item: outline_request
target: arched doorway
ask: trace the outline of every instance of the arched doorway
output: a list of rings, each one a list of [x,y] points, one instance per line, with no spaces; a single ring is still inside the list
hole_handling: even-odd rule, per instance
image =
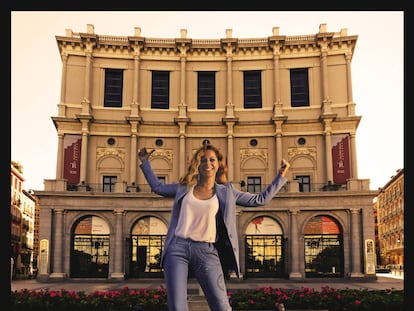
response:
[[[70,277],[75,278],[108,278],[109,256],[109,227],[106,221],[100,217],[94,216],[87,216],[80,219],[75,225],[73,230],[70,261]]]
[[[164,243],[167,231],[167,226],[158,218],[149,216],[141,218],[136,222],[132,229],[130,241],[129,240],[130,248],[130,271],[129,275],[132,277],[162,277],[162,269],[160,266],[161,255],[164,247]]]
[[[245,273],[246,277],[279,277],[283,276],[284,272],[283,247],[283,236],[281,227],[275,220],[269,217],[255,217],[248,225],[245,231]]]
[[[306,225],[304,229],[305,265],[305,274],[307,278],[324,277],[324,278],[329,277],[335,278],[344,276],[343,253],[343,237],[341,227],[335,219],[329,216],[324,215],[320,215],[311,218]]]

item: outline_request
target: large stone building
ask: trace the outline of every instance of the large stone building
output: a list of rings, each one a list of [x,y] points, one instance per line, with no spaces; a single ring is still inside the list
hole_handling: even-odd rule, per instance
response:
[[[36,191],[41,206],[40,223],[40,250],[38,279],[46,281],[69,278],[94,277],[115,280],[127,278],[162,277],[159,261],[170,217],[172,201],[151,192],[138,166],[137,151],[140,146],[155,150],[150,160],[160,181],[168,183],[178,181],[194,151],[205,142],[219,147],[228,158],[228,178],[237,188],[258,193],[276,174],[282,157],[292,164],[287,176],[290,181],[268,205],[258,208],[237,208],[238,231],[241,251],[240,260],[243,277],[282,277],[297,279],[312,277],[375,278],[375,244],[373,199],[377,193],[369,189],[369,180],[358,179],[356,133],[361,117],[355,115],[355,105],[352,96],[351,62],[358,36],[348,34],[346,29],[328,33],[326,24],[321,24],[318,33],[293,36],[280,35],[276,26],[270,36],[259,38],[234,38],[228,28],[224,39],[189,39],[184,28],[178,38],[149,38],[141,36],[141,29],[136,27],[132,36],[95,35],[93,25],[87,25],[86,33],[67,30],[65,36],[55,36],[62,61],[61,94],[57,116],[52,117],[58,136],[56,179],[44,181],[44,191]]]

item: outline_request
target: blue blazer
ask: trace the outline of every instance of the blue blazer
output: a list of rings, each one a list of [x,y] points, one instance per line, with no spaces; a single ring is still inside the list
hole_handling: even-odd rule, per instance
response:
[[[269,186],[261,193],[257,194],[241,191],[233,187],[232,183],[220,184],[216,183],[215,188],[219,203],[219,216],[218,220],[223,224],[222,229],[218,228],[219,238],[218,247],[220,259],[230,263],[229,269],[234,270],[239,278],[240,276],[239,251],[239,246],[236,221],[236,206],[253,207],[262,206],[268,203],[287,181],[287,179],[278,173]],[[163,266],[164,256],[172,240],[177,225],[181,207],[181,202],[183,198],[189,190],[188,186],[177,183],[163,184],[154,173],[149,160],[142,162],[140,167],[150,187],[153,192],[164,197],[174,197],[171,219],[168,229],[161,260],[161,266]]]

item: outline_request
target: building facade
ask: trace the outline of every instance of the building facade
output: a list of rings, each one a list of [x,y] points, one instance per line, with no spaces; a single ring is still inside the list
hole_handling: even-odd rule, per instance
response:
[[[259,208],[237,207],[240,248],[240,260],[243,277],[283,277],[294,279],[314,277],[365,278],[375,277],[374,220],[372,202],[377,192],[370,191],[368,179],[358,179],[356,141],[356,131],[361,118],[355,115],[355,104],[352,97],[351,64],[357,37],[342,29],[338,32],[327,32],[326,24],[321,24],[317,34],[292,36],[280,35],[278,27],[274,27],[271,36],[260,38],[232,38],[232,29],[227,29],[225,39],[189,39],[186,29],[181,29],[180,38],[149,38],[141,36],[141,28],[135,27],[133,36],[95,35],[93,25],[88,25],[85,33],[66,30],[65,36],[55,36],[62,61],[61,95],[56,116],[52,117],[58,136],[56,178],[44,181],[44,190],[35,191],[41,205],[40,219],[39,280],[92,277],[116,280],[127,278],[163,277],[159,261],[170,217],[172,200],[160,197],[151,192],[138,166],[137,149],[145,146],[155,150],[150,159],[155,172],[162,182],[176,182],[184,173],[193,152],[204,143],[210,143],[220,148],[227,157],[228,179],[235,187],[252,192],[261,191],[276,174],[282,157],[290,162],[289,181],[271,203]],[[232,271],[227,271],[227,277],[233,277]]]
[[[404,264],[404,169],[399,169],[394,176],[392,176],[389,182],[381,188],[379,193],[375,200],[374,207],[375,208],[377,232],[377,242],[378,240],[377,251],[378,265],[393,270],[403,270]]]
[[[37,245],[38,231],[36,231],[36,216],[39,215],[39,207],[37,199],[32,193],[22,189],[25,181],[20,164],[12,161],[11,166],[10,175],[11,197],[10,203],[11,203],[10,217],[11,223],[11,275],[12,279],[30,278],[36,273],[37,261]]]

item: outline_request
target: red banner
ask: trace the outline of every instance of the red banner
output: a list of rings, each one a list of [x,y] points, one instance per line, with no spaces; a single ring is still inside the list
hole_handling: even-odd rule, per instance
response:
[[[64,139],[64,178],[67,179],[68,184],[78,184],[80,181],[80,169],[81,147],[81,135],[67,135]]]
[[[346,135],[333,135],[332,138],[332,148],[333,170],[333,179],[334,184],[345,184],[350,177],[350,172],[349,149],[349,137]]]

